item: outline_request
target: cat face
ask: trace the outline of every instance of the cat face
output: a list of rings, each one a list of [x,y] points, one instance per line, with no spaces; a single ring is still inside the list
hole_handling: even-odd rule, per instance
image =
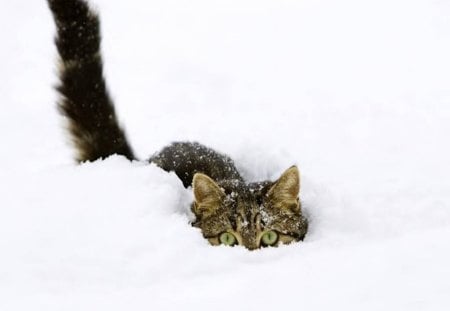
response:
[[[217,182],[205,175],[199,173],[194,176],[193,183],[193,188],[195,200],[192,205],[192,210],[196,217],[196,221],[192,225],[201,229],[203,236],[213,245],[241,245],[250,250],[268,246],[276,246],[302,240],[307,230],[307,220],[303,217],[299,198],[300,180],[298,168],[294,166],[284,172],[278,180],[274,182],[270,181],[246,184],[240,180],[228,180],[224,182]]]

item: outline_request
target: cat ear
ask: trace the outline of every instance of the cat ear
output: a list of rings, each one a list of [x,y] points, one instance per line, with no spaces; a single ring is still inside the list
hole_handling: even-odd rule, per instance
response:
[[[280,208],[287,207],[291,208],[295,207],[296,210],[299,206],[299,202],[298,197],[300,189],[300,176],[298,168],[296,166],[292,166],[284,172],[281,176],[275,183],[269,191],[267,195],[272,201],[275,206]]]
[[[225,194],[221,188],[209,177],[207,175],[200,173],[196,173],[193,178],[193,181],[192,185],[195,199],[195,209],[198,213],[205,214],[210,214],[214,213],[221,204],[225,196]]]

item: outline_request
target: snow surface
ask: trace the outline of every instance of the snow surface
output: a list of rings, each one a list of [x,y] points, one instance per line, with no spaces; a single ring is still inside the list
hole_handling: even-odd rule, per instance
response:
[[[155,167],[117,157],[77,166],[72,162],[72,151],[63,130],[64,123],[55,111],[56,53],[53,43],[54,27],[45,1],[2,0],[0,15],[2,44],[0,66],[0,142],[0,310],[405,310],[450,310],[450,29],[450,2],[443,0],[296,0],[166,0],[91,1],[102,13],[106,75],[121,118],[136,152],[144,159],[173,140],[196,140],[231,155],[249,180],[274,178],[295,162],[302,171],[302,201],[312,225],[304,243],[251,252],[242,248],[212,247],[188,224],[191,195],[176,177]]]

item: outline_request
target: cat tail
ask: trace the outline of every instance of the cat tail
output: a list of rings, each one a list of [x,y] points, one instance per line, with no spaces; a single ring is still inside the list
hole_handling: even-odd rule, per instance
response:
[[[47,0],[55,22],[57,30],[55,41],[60,60],[58,71],[60,81],[56,88],[60,96],[58,103],[58,108],[61,114],[67,118],[69,132],[77,151],[76,160],[80,162],[89,161],[105,158],[113,154],[122,155],[131,160],[135,158],[127,140],[124,132],[121,128],[117,119],[113,103],[108,92],[103,74],[103,64],[100,49],[101,39],[99,18],[97,13],[91,9],[85,0]]]

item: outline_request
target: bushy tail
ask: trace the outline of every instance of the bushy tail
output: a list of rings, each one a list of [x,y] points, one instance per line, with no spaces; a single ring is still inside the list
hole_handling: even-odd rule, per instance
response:
[[[134,159],[133,153],[127,141],[124,133],[118,123],[113,103],[108,93],[103,75],[103,65],[100,50],[101,37],[99,17],[84,0],[47,0],[57,26],[57,34],[55,41],[60,58],[59,74],[60,82],[57,89],[61,96],[58,105],[59,110],[69,120],[69,130],[77,151],[77,160],[81,162],[94,160],[107,157],[113,154],[120,154],[130,159]]]

